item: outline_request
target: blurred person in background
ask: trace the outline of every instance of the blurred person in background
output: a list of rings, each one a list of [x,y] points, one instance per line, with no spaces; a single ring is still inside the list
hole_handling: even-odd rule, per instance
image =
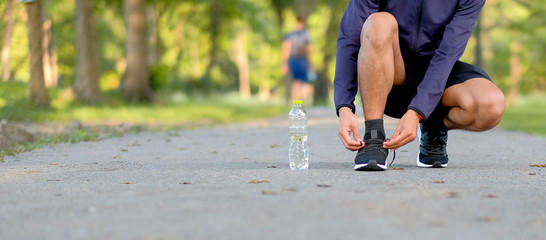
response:
[[[282,50],[282,57],[283,61],[282,70],[285,76],[289,74],[291,78],[291,95],[293,100],[297,99],[301,100],[305,100],[310,97],[313,91],[313,87],[310,82],[315,78],[313,68],[310,61],[310,47],[309,34],[305,27],[306,18],[302,16],[297,16],[297,29],[285,35],[283,39]]]

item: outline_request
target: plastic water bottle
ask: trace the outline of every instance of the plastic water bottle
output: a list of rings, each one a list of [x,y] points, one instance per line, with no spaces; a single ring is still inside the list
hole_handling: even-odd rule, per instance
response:
[[[308,169],[308,149],[307,142],[308,134],[307,115],[303,107],[303,100],[294,100],[294,105],[289,114],[289,131],[290,137],[289,160],[289,165],[292,170],[304,170]]]

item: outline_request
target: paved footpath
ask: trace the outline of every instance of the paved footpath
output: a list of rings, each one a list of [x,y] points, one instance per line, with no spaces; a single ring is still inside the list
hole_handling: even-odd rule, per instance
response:
[[[288,135],[286,116],[276,118],[209,129],[186,130],[164,133],[138,133],[100,141],[58,145],[6,158],[0,165],[0,239],[481,239],[546,239],[546,168],[533,166],[546,164],[546,138],[499,130],[477,133],[451,131],[448,149],[450,161],[447,169],[423,169],[416,167],[417,142],[412,143],[398,150],[394,165],[385,172],[356,172],[352,170],[354,153],[344,149],[337,137],[337,120],[331,109],[309,109],[310,170],[302,172],[289,170],[287,161]],[[396,121],[388,119],[387,134],[392,135]]]

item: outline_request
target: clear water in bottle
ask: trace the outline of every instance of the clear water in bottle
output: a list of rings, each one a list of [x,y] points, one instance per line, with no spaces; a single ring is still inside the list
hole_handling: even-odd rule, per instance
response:
[[[289,114],[289,131],[290,137],[289,160],[289,165],[292,170],[303,170],[308,169],[308,151],[307,140],[308,136],[307,123],[307,115],[303,107],[303,102],[300,100],[295,100],[294,105]]]

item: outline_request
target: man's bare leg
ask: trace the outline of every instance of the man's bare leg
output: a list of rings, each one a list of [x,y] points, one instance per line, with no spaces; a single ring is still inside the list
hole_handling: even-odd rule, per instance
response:
[[[446,89],[442,98],[442,104],[447,107],[451,107],[447,115],[444,119],[444,123],[448,129],[461,129],[473,131],[486,131],[496,126],[501,121],[505,108],[505,99],[502,91],[489,80],[482,78],[474,78],[450,87]]]
[[[361,46],[358,57],[358,76],[365,117],[366,120],[382,120],[388,95],[393,85],[399,85],[403,83],[405,79],[405,69],[399,46],[398,25],[395,18],[391,14],[384,12],[371,14],[363,25],[361,33]],[[338,135],[346,148],[353,151],[361,149],[363,144],[358,128],[358,120],[348,107],[339,108],[339,128]]]
[[[451,86],[445,90],[441,101],[442,105],[449,108],[447,115],[434,121],[443,121],[443,125],[448,129],[463,129],[473,131],[483,131],[491,129],[499,123],[504,112],[505,107],[504,94],[490,81],[483,78],[473,78],[462,83]],[[424,125],[421,134],[421,139],[420,153],[416,163],[420,167],[431,167],[442,168],[447,166],[448,158],[446,149],[447,139],[447,130],[435,129]]]
[[[365,171],[386,170],[386,165],[387,149],[383,148],[383,143],[386,138],[383,123],[383,117],[388,95],[394,84],[400,84],[404,82],[405,74],[403,59],[401,55],[398,39],[398,25],[395,18],[389,13],[382,12],[370,15],[364,24],[361,33],[361,45],[358,57],[358,78],[364,113],[365,119],[364,147],[360,149],[355,158],[355,170],[360,171]]]
[[[403,83],[405,78],[405,72],[403,59],[400,51],[399,42],[398,25],[395,18],[389,13],[382,12],[370,15],[363,26],[361,34],[361,46],[358,57],[358,78],[365,118],[366,120],[381,119],[383,118],[386,103],[388,95],[391,90],[393,85],[399,85]]]

